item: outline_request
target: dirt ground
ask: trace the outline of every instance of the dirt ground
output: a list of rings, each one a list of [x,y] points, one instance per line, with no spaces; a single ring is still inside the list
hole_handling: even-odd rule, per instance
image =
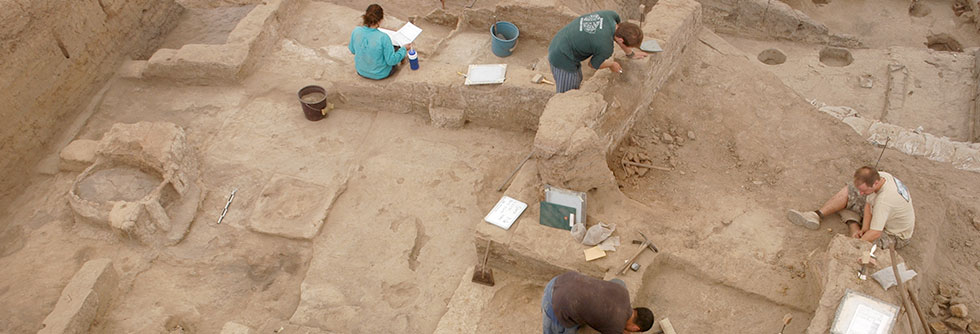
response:
[[[531,147],[535,133],[466,125],[459,129],[439,129],[409,110],[369,111],[364,106],[340,105],[321,122],[307,122],[300,111],[294,91],[325,61],[297,56],[304,47],[327,47],[348,35],[314,38],[314,32],[291,31],[285,37],[301,46],[293,50],[283,43],[259,61],[256,72],[239,84],[193,88],[162,81],[123,79],[112,80],[75,139],[99,139],[113,124],[163,120],[181,126],[200,156],[202,180],[208,191],[186,238],[174,247],[148,248],[105,229],[75,222],[65,196],[79,173],[67,172],[35,176],[24,193],[0,209],[0,333],[36,332],[72,276],[88,259],[111,258],[121,280],[109,314],[91,327],[98,333],[218,333],[225,322],[235,321],[266,333],[291,323],[327,333],[433,333],[465,274],[479,259],[472,244],[474,228],[500,196],[495,190]],[[715,35],[706,27],[686,51],[682,62],[608,162],[624,195],[655,211],[661,239],[679,255],[660,258],[646,269],[634,303],[650,306],[659,317],[669,317],[680,333],[776,333],[784,313],[795,315],[786,333],[804,333],[820,298],[806,267],[845,226],[829,219],[815,232],[791,225],[785,218],[787,208],[813,210],[846,183],[856,167],[874,164],[882,151],[810,104],[809,99],[855,107],[872,116],[882,108],[883,90],[854,87],[855,77],[869,72],[882,81],[889,52],[904,55],[921,66],[922,59],[963,57],[960,64],[949,63],[921,83],[945,94],[919,94],[909,104],[915,113],[890,116],[897,124],[962,139],[973,96],[972,57],[910,53],[890,47],[927,48],[921,39],[940,30],[953,34],[965,49],[980,46],[974,24],[953,15],[949,1],[923,0],[931,14],[910,18],[902,8],[905,2],[837,1],[818,6],[806,0],[786,2],[838,32],[858,35],[869,45],[854,66],[835,73],[815,60],[820,46]],[[918,298],[930,307],[940,299],[936,286],[953,286],[972,312],[980,312],[980,241],[980,177],[975,173],[886,149],[879,166],[901,178],[912,191],[918,220],[913,244],[900,252],[918,273]],[[323,189],[323,193],[289,193],[279,205],[290,206],[330,192],[338,194],[318,234],[310,240],[284,238],[250,231],[252,211],[270,180],[283,176],[305,180]],[[539,331],[541,289],[547,283],[499,271],[497,284],[478,329],[487,333],[525,333]],[[187,43],[221,43],[244,10],[201,7],[188,11],[164,44],[172,48]],[[440,7],[440,2],[396,0],[385,3],[386,14],[404,19]],[[618,162],[635,153],[672,170],[633,175]],[[792,56],[784,65],[770,66],[757,61],[759,51],[776,46]],[[111,176],[139,192],[155,184],[125,169]],[[117,197],[132,193],[95,184],[82,184],[89,197]],[[447,0],[450,12],[474,2],[476,8],[493,8],[497,0]],[[486,59],[445,51],[439,55],[448,63]],[[328,2],[360,11],[374,1],[336,0]],[[215,223],[233,188],[239,190],[225,220]],[[508,61],[529,65],[541,59],[523,53]],[[779,277],[759,277],[748,270],[771,269]],[[537,40],[528,47],[542,53],[546,47]],[[945,106],[931,113],[929,105]],[[795,62],[793,56],[814,58]],[[464,35],[455,41],[469,45]]]

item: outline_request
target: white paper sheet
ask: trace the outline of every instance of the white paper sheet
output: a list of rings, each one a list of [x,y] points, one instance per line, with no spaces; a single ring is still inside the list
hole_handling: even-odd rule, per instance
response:
[[[480,64],[476,65],[472,64],[469,66],[464,85],[500,84],[504,82],[506,78],[506,74],[507,64]]]
[[[382,28],[378,29],[383,32],[389,36],[391,40],[393,45],[402,46],[413,42],[421,33],[422,29],[416,26],[410,22],[408,22],[397,31],[393,31]]]
[[[856,310],[853,318],[846,332],[848,334],[884,334],[885,325],[889,320],[888,316],[871,308],[866,305],[859,305]]]
[[[527,207],[527,204],[508,196],[502,196],[502,197],[484,219],[487,222],[502,228],[506,230],[510,228]]]

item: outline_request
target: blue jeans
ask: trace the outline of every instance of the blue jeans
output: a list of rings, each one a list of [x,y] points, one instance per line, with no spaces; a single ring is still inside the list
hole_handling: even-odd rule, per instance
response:
[[[554,314],[552,304],[552,298],[554,287],[555,278],[553,278],[547,285],[544,291],[544,295],[542,299],[542,312],[543,334],[576,334],[579,327],[578,325],[570,328],[565,327],[559,323]]]

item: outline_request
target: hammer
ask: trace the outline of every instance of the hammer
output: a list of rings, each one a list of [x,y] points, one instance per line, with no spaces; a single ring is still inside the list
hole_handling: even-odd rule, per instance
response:
[[[623,267],[620,271],[621,275],[626,273],[630,266],[638,257],[644,250],[648,248],[656,253],[660,252],[658,249],[642,232],[638,232],[644,240],[635,254],[629,259],[625,263]]]
[[[536,74],[532,77],[531,82],[536,84],[540,83],[544,83],[552,85],[554,85],[554,83],[544,78],[542,74]]]

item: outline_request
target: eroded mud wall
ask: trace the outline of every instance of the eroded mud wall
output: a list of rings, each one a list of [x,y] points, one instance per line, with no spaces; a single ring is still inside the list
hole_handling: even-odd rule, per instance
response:
[[[16,191],[52,140],[69,125],[121,62],[126,57],[143,58],[152,52],[159,40],[176,22],[183,8],[172,0],[0,0],[0,121],[0,174],[4,175],[0,184],[0,196],[5,197]]]

